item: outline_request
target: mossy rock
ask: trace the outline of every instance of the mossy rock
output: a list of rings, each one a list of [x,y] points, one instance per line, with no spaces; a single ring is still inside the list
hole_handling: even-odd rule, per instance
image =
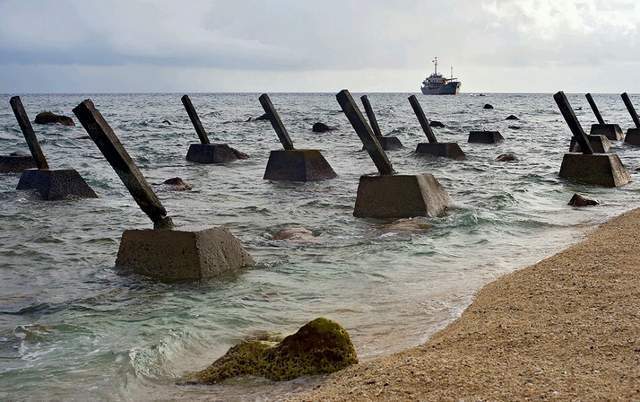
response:
[[[324,374],[335,372],[358,362],[355,349],[346,330],[333,321],[323,318],[318,318],[301,327],[295,334],[286,337],[279,343],[261,339],[247,340],[233,347],[223,356],[206,369],[189,375],[185,381],[189,383],[212,384],[218,383],[230,378],[244,376],[251,376],[262,377],[276,381],[290,380],[302,376]]]

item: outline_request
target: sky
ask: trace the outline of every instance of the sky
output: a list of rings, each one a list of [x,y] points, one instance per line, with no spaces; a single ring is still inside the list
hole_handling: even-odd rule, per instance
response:
[[[345,87],[357,92],[418,92],[421,81],[433,71],[432,58],[439,56],[441,71],[449,75],[451,65],[462,82],[462,92],[608,92],[640,92],[640,1],[636,0],[293,0],[190,0],[186,1],[164,0],[0,0],[0,93],[151,92],[335,92]]]

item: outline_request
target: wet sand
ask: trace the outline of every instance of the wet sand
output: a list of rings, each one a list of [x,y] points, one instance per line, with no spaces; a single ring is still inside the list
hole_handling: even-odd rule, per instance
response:
[[[532,266],[507,275],[485,286],[460,318],[435,335],[427,343],[400,353],[366,362],[331,375],[312,391],[294,396],[296,400],[465,400],[613,400],[640,400],[640,208],[624,214],[602,225],[588,235],[585,240]]]

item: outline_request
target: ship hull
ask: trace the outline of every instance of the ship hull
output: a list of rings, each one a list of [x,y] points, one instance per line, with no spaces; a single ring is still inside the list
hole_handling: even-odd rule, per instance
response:
[[[440,87],[436,88],[421,87],[421,90],[424,95],[457,95],[459,92],[461,84],[460,82],[450,82]]]

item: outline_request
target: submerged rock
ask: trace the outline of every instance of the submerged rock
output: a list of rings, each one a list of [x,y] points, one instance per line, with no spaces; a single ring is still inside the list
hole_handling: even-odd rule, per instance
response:
[[[172,122],[169,120],[163,120],[162,123],[168,125],[172,125]]]
[[[172,191],[185,191],[193,189],[191,185],[185,182],[180,178],[179,177],[175,177],[166,180],[161,184],[166,185],[168,189]]]
[[[568,204],[569,205],[577,207],[591,206],[600,205],[599,201],[583,196],[579,194],[575,193],[571,199]]]
[[[490,104],[485,104],[483,107],[483,109],[494,109],[494,107]]]
[[[48,111],[38,113],[34,121],[35,124],[60,124],[66,126],[76,126],[72,118],[62,115],[58,115]]]
[[[412,218],[400,219],[388,224],[383,225],[383,230],[386,232],[419,232],[427,230],[433,227],[426,218],[419,217]]]
[[[242,160],[250,158],[248,154],[242,152],[234,148],[230,147],[229,147],[234,154],[238,159],[242,159]]]
[[[231,378],[243,376],[253,376],[262,377],[275,381],[285,381],[304,376],[331,373],[340,370],[358,362],[355,349],[346,330],[335,322],[324,318],[318,318],[303,326],[295,334],[288,336],[278,343],[271,340],[247,340],[229,349],[227,353],[204,370],[188,375],[185,382],[192,384],[215,384]]]
[[[429,126],[431,127],[438,128],[444,128],[445,126],[442,122],[434,120],[433,120],[429,122]]]
[[[505,153],[507,154],[502,154],[497,157],[496,160],[496,161],[505,162],[517,161],[517,157],[514,154],[510,153]]]
[[[513,115],[509,115],[505,120],[519,120],[519,118],[517,116]]]
[[[273,240],[286,240],[296,242],[315,242],[316,238],[312,231],[300,226],[296,226],[292,227],[287,227],[282,229],[275,233],[272,237]]]
[[[318,133],[322,133],[332,131],[337,129],[320,122],[315,122],[312,127],[312,131]]]
[[[519,130],[522,128],[519,126],[511,125],[507,127],[510,129],[515,130]]]
[[[255,118],[253,118],[251,117],[246,120],[246,122],[257,121],[265,120],[269,120],[269,115],[266,113],[265,113],[260,116]]]

